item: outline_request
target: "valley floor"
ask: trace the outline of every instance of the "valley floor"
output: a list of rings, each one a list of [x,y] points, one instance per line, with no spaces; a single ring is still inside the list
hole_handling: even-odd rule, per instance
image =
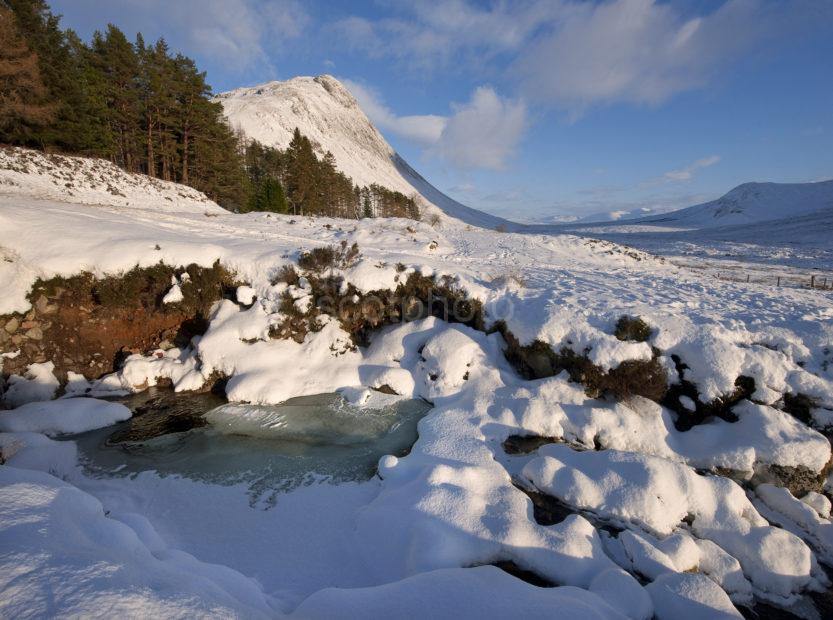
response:
[[[129,358],[122,371],[72,389],[101,396],[170,379],[177,390],[198,389],[217,373],[230,377],[225,391],[231,401],[269,404],[295,396],[339,391],[359,406],[376,398],[372,388],[391,387],[402,397],[427,399],[434,407],[419,423],[419,438],[407,457],[384,456],[372,481],[337,484],[316,482],[287,493],[253,495],[246,483],[215,484],[151,471],[129,476],[93,476],[79,461],[73,442],[49,439],[62,431],[62,408],[99,400],[62,399],[40,406],[38,416],[0,412],[0,448],[7,458],[0,475],[0,615],[19,618],[52,615],[130,615],[273,617],[551,617],[553,610],[583,618],[734,617],[757,601],[813,613],[809,596],[831,586],[822,565],[833,566],[833,531],[827,480],[832,448],[824,433],[833,425],[833,308],[830,291],[716,279],[710,272],[708,243],[681,262],[584,236],[504,233],[469,227],[444,217],[436,226],[398,219],[349,221],[258,214],[232,215],[196,206],[174,210],[71,204],[46,196],[1,195],[0,200],[0,316],[26,312],[34,280],[89,271],[99,276],[155,264],[211,266],[217,259],[247,286],[233,299],[217,303],[207,333],[186,348]],[[606,373],[627,362],[657,360],[673,384],[692,386],[679,405],[698,407],[735,393],[739,376],[754,379],[754,391],[734,404],[727,419],[712,417],[679,431],[676,412],[647,398],[589,394],[565,373],[533,380],[522,378],[505,357],[502,336],[429,317],[386,327],[373,334],[369,346],[354,348],[338,321],[330,320],[300,343],[269,338],[288,293],[300,308],[310,301],[305,281],[291,287],[274,278],[305,249],[358,243],[359,260],[331,270],[362,293],[396,288],[401,274],[449,277],[453,285],[484,304],[486,328],[501,322],[521,346],[539,342],[553,350],[572,349]],[[621,315],[640,316],[652,330],[647,342],[616,339],[613,333]],[[504,448],[509,437],[535,435],[550,442],[527,453]],[[557,587],[537,588],[494,566],[510,563]],[[810,404],[802,421],[785,411],[784,395],[805,397]],[[530,497],[545,497],[563,510],[563,518],[544,518]],[[21,393],[46,381],[35,375],[17,378],[8,389]],[[100,409],[98,426],[119,419],[119,410]]]

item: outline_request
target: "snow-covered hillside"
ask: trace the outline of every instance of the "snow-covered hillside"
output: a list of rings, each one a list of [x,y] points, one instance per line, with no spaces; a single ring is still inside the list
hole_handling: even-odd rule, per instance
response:
[[[156,179],[140,174],[131,174],[104,159],[76,157],[47,154],[32,150],[14,147],[0,147],[0,195],[57,200],[63,202],[96,205],[133,207],[168,212],[186,212],[218,214],[227,212],[200,192],[188,186]]]
[[[447,214],[470,224],[484,227],[511,226],[506,220],[466,207],[442,193],[422,177],[396,153],[366,116],[353,96],[337,79],[328,74],[315,77],[298,77],[285,81],[275,81],[252,87],[240,88],[217,96],[231,125],[241,130],[245,135],[266,145],[287,148],[296,127],[313,142],[321,154],[329,150],[334,156],[338,168],[360,186],[376,183],[409,196],[415,193]]]
[[[699,229],[748,224],[758,224],[763,222],[804,216],[825,210],[833,210],[833,180],[820,182],[792,184],[770,183],[746,183],[736,187],[719,199],[661,215],[638,219],[635,223],[657,224],[657,225]]]
[[[679,262],[693,256],[724,262],[741,260],[747,264],[716,266],[716,272],[738,270],[740,277],[747,277],[750,263],[768,263],[774,270],[785,266],[826,270],[829,266],[833,251],[830,240],[833,229],[833,181],[802,184],[748,183],[735,188],[717,200],[679,210],[647,217],[595,223],[579,221],[549,227],[549,233],[565,232],[606,239],[660,254]],[[780,273],[771,273],[768,279],[774,282]]]

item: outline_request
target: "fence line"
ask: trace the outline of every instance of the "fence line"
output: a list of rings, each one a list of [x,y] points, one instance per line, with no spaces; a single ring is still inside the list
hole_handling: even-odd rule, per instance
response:
[[[775,287],[788,286],[802,288],[808,288],[818,290],[833,290],[833,277],[822,276],[818,275],[802,276],[764,276],[751,280],[751,274],[746,274],[745,281],[742,276],[737,276],[723,272],[717,272],[715,276],[719,281],[740,282],[760,284],[774,283]]]

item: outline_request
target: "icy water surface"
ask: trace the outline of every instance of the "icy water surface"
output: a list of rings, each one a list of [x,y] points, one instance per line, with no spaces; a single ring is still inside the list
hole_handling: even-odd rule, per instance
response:
[[[405,455],[417,439],[417,423],[431,407],[423,401],[382,398],[376,408],[361,408],[350,405],[336,393],[296,398],[281,405],[265,406],[225,403],[210,394],[188,395],[162,394],[126,402],[134,411],[134,418],[118,425],[74,437],[89,475],[100,477],[126,476],[145,471],[155,471],[162,475],[178,475],[195,480],[221,484],[247,483],[256,496],[267,490],[288,490],[315,480],[338,482],[370,479],[375,474],[379,458],[386,454]]]

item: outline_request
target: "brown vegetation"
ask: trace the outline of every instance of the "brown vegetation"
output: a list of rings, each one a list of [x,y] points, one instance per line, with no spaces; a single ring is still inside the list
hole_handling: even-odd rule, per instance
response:
[[[167,339],[171,344],[186,345],[193,335],[204,333],[208,323],[208,313],[214,302],[230,294],[234,285],[233,278],[218,262],[208,269],[192,264],[183,269],[160,264],[145,268],[136,267],[122,275],[96,279],[89,272],[68,278],[58,277],[36,282],[29,297],[34,307],[26,314],[0,317],[0,344],[7,339],[22,352],[18,357],[4,361],[3,372],[21,374],[30,363],[52,361],[61,381],[70,370],[93,379],[115,370],[127,354],[151,350]],[[181,284],[184,299],[180,303],[162,305],[161,300],[171,285],[171,277],[187,271],[190,278]]]

